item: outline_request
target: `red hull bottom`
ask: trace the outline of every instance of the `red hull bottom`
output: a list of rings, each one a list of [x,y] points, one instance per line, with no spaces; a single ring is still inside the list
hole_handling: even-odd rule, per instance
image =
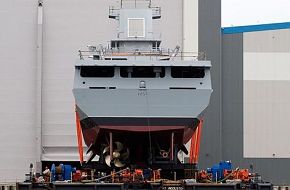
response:
[[[186,147],[185,149],[184,144],[188,142],[192,136],[196,128],[193,129],[188,127],[178,126],[153,126],[147,127],[121,126],[98,126],[91,128],[87,129],[83,129],[83,134],[86,145],[89,146],[94,145],[94,152],[101,157],[104,147],[109,146],[110,138],[110,132],[112,135],[112,142],[121,142],[127,148],[129,148],[131,157],[130,158],[130,163],[148,163],[148,155],[153,152],[153,155],[162,156],[160,151],[164,150],[167,151],[169,155],[171,155],[172,143],[172,134],[174,134],[173,141],[175,147],[174,147],[177,151],[182,150],[187,153]]]
[[[121,134],[125,135],[126,137],[128,134],[135,135],[148,134],[158,134],[162,136],[162,134],[172,133],[172,132],[177,134],[179,135],[175,138],[175,142],[179,142],[180,143],[185,144],[189,141],[193,134],[195,130],[195,128],[180,126],[141,126],[143,127],[137,126],[139,127],[133,126],[98,126],[91,128],[87,129],[83,129],[83,134],[86,145],[89,146],[98,142],[102,143],[97,139],[103,139],[104,135],[108,135],[109,131],[116,135],[119,140]]]
[[[147,120],[150,125],[146,125],[146,122],[139,118],[134,119],[126,118],[120,118],[122,119],[114,118],[110,119],[106,118],[87,118],[80,121],[81,126],[85,143],[89,147],[89,151],[93,153],[93,155],[99,155],[102,163],[102,160],[107,156],[109,147],[111,155],[116,149],[116,143],[120,142],[123,146],[125,150],[129,151],[130,157],[127,162],[131,164],[142,163],[153,163],[157,162],[178,163],[177,154],[181,150],[187,154],[188,152],[184,145],[189,141],[194,133],[199,121],[196,117],[191,120],[179,118],[171,118],[167,119],[163,118],[151,118]]]

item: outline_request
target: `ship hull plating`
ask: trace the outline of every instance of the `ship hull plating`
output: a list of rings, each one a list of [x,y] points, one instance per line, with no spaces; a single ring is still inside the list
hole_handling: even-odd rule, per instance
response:
[[[163,120],[163,123],[161,119],[158,123],[162,123],[164,125],[146,125],[132,125],[140,122],[138,118],[124,118],[131,121],[130,125],[98,125],[94,122],[100,119],[92,118],[87,118],[81,121],[82,130],[85,143],[88,147],[93,146],[96,154],[100,156],[100,162],[103,162],[102,156],[102,152],[105,147],[109,145],[110,132],[112,135],[114,142],[122,142],[123,145],[130,150],[130,155],[134,155],[128,162],[132,164],[143,165],[150,163],[148,155],[152,154],[160,157],[164,160],[169,159],[169,155],[166,157],[161,157],[160,153],[162,150],[166,150],[170,153],[171,139],[174,143],[174,149],[178,151],[184,149],[184,144],[188,142],[192,136],[196,128],[199,123],[199,119],[191,119],[191,124],[187,126],[175,125],[174,126],[175,122],[168,122],[171,120]],[[171,134],[174,134],[173,140],[172,138]],[[148,118],[149,122],[152,118]],[[118,121],[121,121],[116,118]],[[185,152],[188,150],[184,150]],[[152,119],[154,120],[157,118]]]
[[[104,90],[99,90],[83,88],[76,88],[73,90],[76,101],[76,104],[79,108],[78,112],[79,112],[81,120],[89,117],[95,120],[97,125],[128,125],[132,122],[133,125],[139,125],[143,123],[142,125],[148,125],[148,121],[147,118],[150,118],[154,125],[167,125],[172,122],[177,123],[173,125],[190,125],[190,123],[195,118],[199,118],[200,115],[205,109],[209,103],[210,97],[212,90],[208,89],[173,90],[167,89],[150,89],[146,90],[134,89],[116,89],[112,90],[108,89]],[[131,118],[136,118],[133,120],[129,119]],[[153,125],[151,122],[149,125]]]
[[[171,151],[171,134],[175,134],[173,139],[176,152],[183,149],[186,153],[184,146],[191,138],[198,124],[202,113],[208,104],[211,90],[203,89],[178,90],[162,89],[147,90],[131,89],[82,89],[74,89],[77,108],[76,110],[79,116],[85,142],[88,147],[93,146],[95,153],[102,158],[102,152],[109,144],[109,140],[110,132],[113,136],[113,142],[120,142],[130,150],[130,155],[135,155],[131,158],[130,163],[149,163],[148,158],[148,152],[152,152],[153,155],[160,156],[159,151],[164,150]]]

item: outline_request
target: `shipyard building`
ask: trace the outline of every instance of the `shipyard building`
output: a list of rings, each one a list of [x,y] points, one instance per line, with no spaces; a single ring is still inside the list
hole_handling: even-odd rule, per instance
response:
[[[286,23],[258,26],[221,28],[221,0],[154,0],[153,4],[162,7],[162,19],[154,23],[155,30],[162,34],[163,46],[173,48],[179,44],[184,50],[205,52],[212,64],[211,68],[213,92],[210,105],[204,116],[205,120],[202,135],[199,168],[206,168],[222,160],[231,160],[234,166],[247,167],[251,165],[267,180],[277,184],[290,184],[289,178],[290,172],[285,166],[290,164],[290,150],[287,146],[287,135],[290,131],[287,127],[290,123],[289,116],[290,92],[287,87],[289,78],[289,41],[290,25]],[[0,33],[0,61],[2,67],[0,77],[1,90],[0,95],[2,108],[0,114],[0,134],[1,144],[0,181],[21,181],[29,170],[29,164],[33,163],[39,169],[42,162],[67,161],[78,161],[75,119],[75,105],[72,93],[75,61],[78,55],[78,50],[82,48],[84,44],[91,45],[106,44],[116,33],[116,24],[114,20],[108,19],[108,12],[109,6],[117,4],[115,0],[82,0],[55,0],[47,1],[27,0],[0,1],[0,20],[3,26]]]

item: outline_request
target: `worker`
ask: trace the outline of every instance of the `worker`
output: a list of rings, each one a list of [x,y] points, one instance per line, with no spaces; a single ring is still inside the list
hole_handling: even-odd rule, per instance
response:
[[[44,172],[43,170],[43,175],[45,182],[50,182],[50,178],[51,174],[50,170],[46,165]]]

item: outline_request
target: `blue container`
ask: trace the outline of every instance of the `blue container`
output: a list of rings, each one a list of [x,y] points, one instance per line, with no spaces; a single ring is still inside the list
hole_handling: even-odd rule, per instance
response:
[[[71,165],[64,165],[64,174],[63,179],[66,180],[71,180],[71,174],[73,171],[73,169]]]
[[[227,170],[232,170],[232,165],[230,161],[223,161],[218,164],[213,165],[213,167],[208,169],[207,172],[212,174],[212,181],[219,181],[223,179],[224,179],[224,171]]]
[[[52,164],[51,169],[51,180],[53,183],[56,179],[55,180],[56,177],[55,172],[56,174],[55,164]]]

